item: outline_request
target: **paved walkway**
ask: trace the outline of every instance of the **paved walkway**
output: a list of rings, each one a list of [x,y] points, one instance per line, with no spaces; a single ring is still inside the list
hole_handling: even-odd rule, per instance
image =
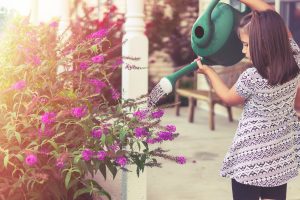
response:
[[[176,155],[185,155],[188,160],[187,165],[180,165],[167,161],[163,161],[163,168],[148,168],[147,171],[147,200],[232,200],[230,180],[219,176],[219,170],[224,156],[231,142],[237,125],[237,121],[230,123],[226,117],[216,115],[216,131],[210,131],[208,125],[208,115],[206,111],[196,110],[195,123],[188,123],[187,118],[187,108],[182,108],[180,117],[175,117],[175,109],[168,109],[164,118],[162,124],[175,124],[180,134],[178,138],[163,145],[164,148],[169,149],[171,154]],[[288,193],[287,200],[300,200],[300,177],[298,177],[288,184]],[[233,117],[238,120],[238,115]]]

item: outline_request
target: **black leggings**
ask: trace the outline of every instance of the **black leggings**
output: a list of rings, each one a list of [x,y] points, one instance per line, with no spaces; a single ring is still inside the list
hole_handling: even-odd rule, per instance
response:
[[[232,180],[232,187],[233,199],[236,200],[259,200],[259,198],[264,199],[265,199],[286,200],[287,184],[282,185],[274,187],[263,187],[248,185],[240,183],[233,179]]]

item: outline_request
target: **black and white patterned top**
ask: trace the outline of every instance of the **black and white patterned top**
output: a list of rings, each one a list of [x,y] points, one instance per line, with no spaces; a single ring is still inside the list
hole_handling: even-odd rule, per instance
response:
[[[284,184],[289,180],[297,176],[300,165],[300,125],[294,109],[294,103],[298,85],[300,82],[300,74],[293,79],[281,85],[272,86],[257,72],[256,68],[252,67],[244,71],[239,78],[236,84],[237,93],[245,99],[244,109],[236,132],[231,146],[225,157],[221,170],[221,176],[232,178],[241,183],[251,185],[267,187],[272,187]],[[292,38],[290,41],[297,64],[300,68],[300,49]]]

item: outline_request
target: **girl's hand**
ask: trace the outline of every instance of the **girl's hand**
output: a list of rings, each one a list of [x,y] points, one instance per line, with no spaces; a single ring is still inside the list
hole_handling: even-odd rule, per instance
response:
[[[199,56],[198,58],[193,61],[197,62],[198,68],[197,73],[206,74],[211,68],[208,66],[204,64],[202,64],[201,59]]]

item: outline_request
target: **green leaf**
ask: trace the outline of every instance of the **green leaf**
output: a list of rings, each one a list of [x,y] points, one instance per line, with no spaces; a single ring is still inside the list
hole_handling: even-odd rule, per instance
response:
[[[106,180],[106,165],[102,163],[101,163],[99,167],[99,169],[105,180]]]
[[[120,130],[120,132],[119,136],[121,141],[123,142],[125,138],[125,137],[127,134],[127,133],[126,129],[121,128],[123,129]]]
[[[77,164],[81,158],[82,157],[80,153],[79,155],[75,156],[74,159],[74,163]]]
[[[106,196],[109,200],[111,200],[111,198],[110,194],[101,187],[95,180],[89,179],[86,181],[89,182],[89,185],[92,185],[93,189],[93,192],[100,194],[98,195],[102,195]]]
[[[68,190],[69,183],[71,178],[72,172],[71,168],[67,173],[65,179],[65,186]]]
[[[107,135],[106,137],[106,141],[108,145],[112,145],[113,143],[113,139],[112,135]]]
[[[100,195],[104,195],[110,200],[111,200],[111,197],[109,193],[102,189],[102,190],[98,192]]]
[[[148,143],[144,141],[142,141],[142,142],[146,149],[145,148],[144,152],[149,150]]]
[[[137,165],[136,171],[138,178],[140,174],[140,169]]]
[[[86,162],[86,164],[88,171],[91,175],[93,178],[94,176],[94,169],[92,164]]]
[[[15,132],[15,137],[19,144],[21,144],[21,135],[17,132]]]
[[[102,133],[101,142],[103,145],[104,145],[106,141],[106,136],[103,134]]]
[[[90,193],[91,189],[89,188],[82,188],[78,190],[74,193],[73,200],[80,196],[81,195],[86,193]]]
[[[23,162],[24,158],[21,154],[16,154],[15,157],[18,158],[19,161],[22,162]]]
[[[97,45],[93,45],[91,48],[91,50],[95,53],[97,53],[98,50]]]
[[[7,167],[9,160],[9,154],[7,153],[4,158],[4,162],[3,160],[5,168],[7,168]]]
[[[140,167],[143,173],[144,169],[146,160],[146,157],[147,159],[146,154],[143,154],[140,160],[140,165],[141,163]]]
[[[108,163],[107,161],[107,166],[113,176],[113,180],[114,179],[117,173],[117,168],[109,161]]]
[[[137,142],[138,148],[140,152],[141,148],[140,142]]]

